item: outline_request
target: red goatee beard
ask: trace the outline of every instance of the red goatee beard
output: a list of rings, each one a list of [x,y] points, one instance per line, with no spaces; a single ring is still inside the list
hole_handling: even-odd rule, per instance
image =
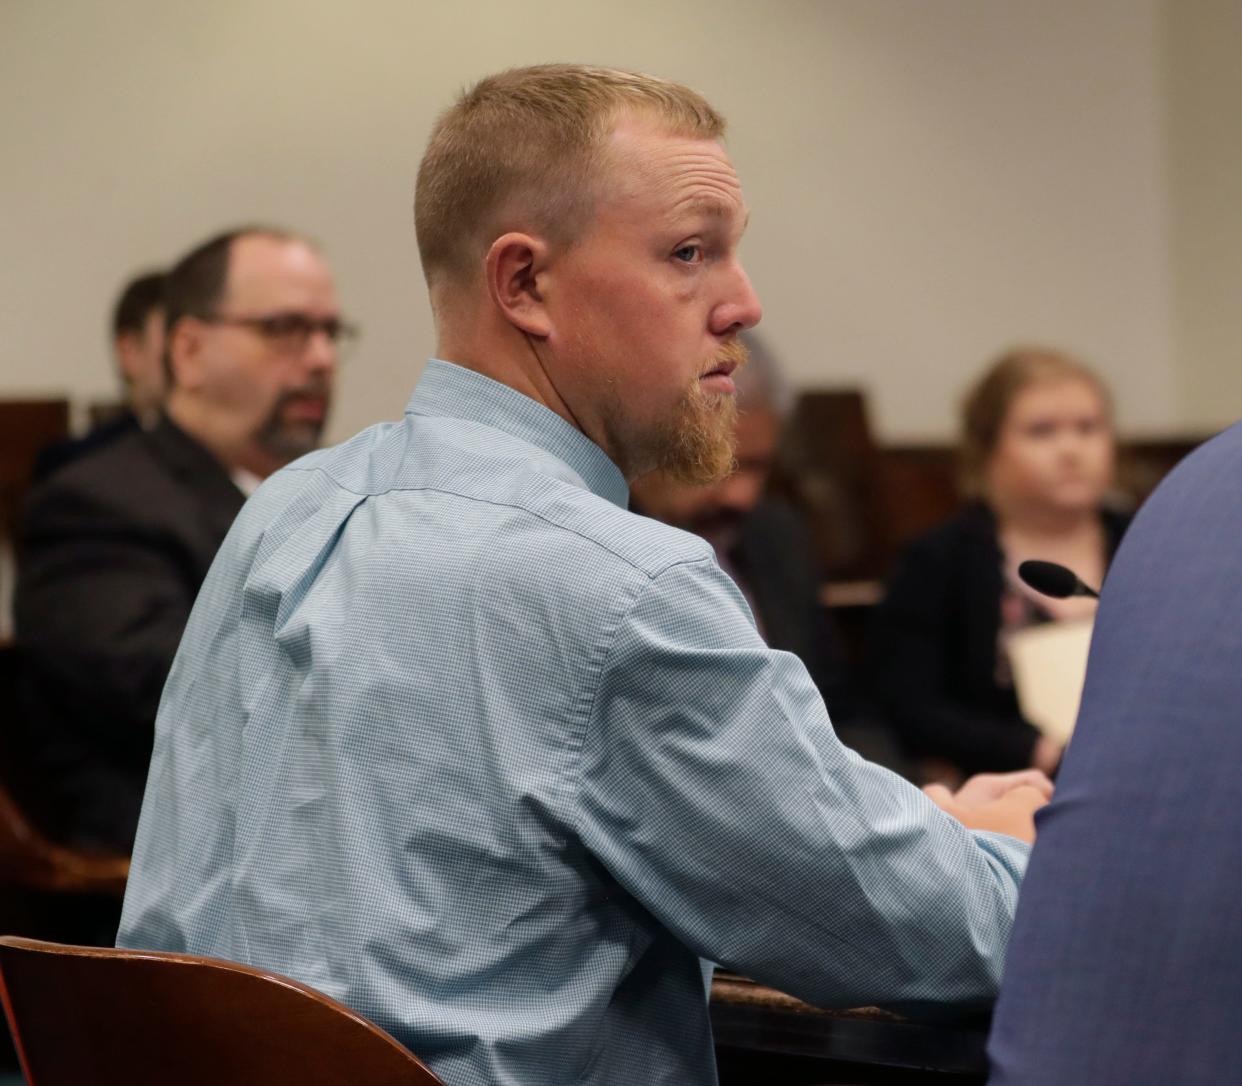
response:
[[[654,450],[658,468],[677,481],[692,485],[706,485],[723,479],[732,471],[737,409],[735,394],[706,392],[697,378],[683,398],[669,424],[657,437]],[[741,342],[735,339],[725,343],[700,374],[705,375],[727,363],[733,363],[735,374],[747,363],[748,351]]]

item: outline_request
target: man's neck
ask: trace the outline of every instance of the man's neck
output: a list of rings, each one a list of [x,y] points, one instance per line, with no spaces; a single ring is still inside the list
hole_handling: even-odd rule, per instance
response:
[[[465,337],[441,334],[436,351],[436,357],[474,371],[513,389],[546,407],[580,430],[584,428],[560,395],[541,362],[537,346],[526,337],[511,331],[486,342],[486,337]]]
[[[232,433],[225,427],[217,425],[211,414],[199,404],[174,391],[168,398],[164,411],[175,425],[208,451],[230,475],[238,471],[248,472],[263,480],[280,466],[268,455],[240,436]]]
[[[631,480],[639,473],[636,465],[622,463],[612,448],[606,423],[582,396],[571,407],[557,383],[566,379],[549,360],[556,358],[548,343],[524,332],[504,317],[489,301],[462,296],[453,299],[441,293],[434,301],[438,329],[437,358],[472,370],[514,389],[552,411],[597,444]]]

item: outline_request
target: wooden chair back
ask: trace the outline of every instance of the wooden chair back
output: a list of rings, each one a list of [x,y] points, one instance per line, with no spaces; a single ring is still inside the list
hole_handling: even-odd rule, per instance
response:
[[[4,786],[0,783],[0,894],[13,887],[47,893],[100,894],[118,898],[123,894],[130,861],[126,856],[87,852],[61,846],[47,839],[29,822]]]
[[[393,1038],[345,1006],[291,979],[231,962],[180,954],[68,946],[8,936],[0,938],[0,993],[29,1086],[167,1086],[228,1086],[254,1083],[277,1086],[435,1086],[442,1081]]]

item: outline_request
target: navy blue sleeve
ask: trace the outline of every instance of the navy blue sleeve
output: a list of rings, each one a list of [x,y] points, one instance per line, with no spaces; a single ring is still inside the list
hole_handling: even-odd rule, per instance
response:
[[[1194,452],[1164,483],[1137,516],[1110,571],[1097,620],[1082,707],[1053,802],[1037,817],[1038,837],[1021,898],[990,1046],[994,1083],[1219,1083],[1238,1079],[1237,1025],[1242,989],[1242,835],[1238,829],[1242,756],[1242,424]]]

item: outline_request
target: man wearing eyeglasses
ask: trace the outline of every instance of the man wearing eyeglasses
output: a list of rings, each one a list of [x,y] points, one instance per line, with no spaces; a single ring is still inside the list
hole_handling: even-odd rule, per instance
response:
[[[65,469],[33,494],[21,529],[16,607],[17,639],[23,657],[22,732],[37,816],[51,835],[68,843],[127,851],[131,848],[151,751],[153,721],[165,680],[201,582],[246,496],[264,477],[318,445],[329,405],[340,347],[353,331],[342,321],[331,274],[316,246],[294,235],[266,228],[248,228],[219,235],[191,251],[168,273],[166,362],[169,386],[163,417],[150,431],[131,434],[95,456]]]

